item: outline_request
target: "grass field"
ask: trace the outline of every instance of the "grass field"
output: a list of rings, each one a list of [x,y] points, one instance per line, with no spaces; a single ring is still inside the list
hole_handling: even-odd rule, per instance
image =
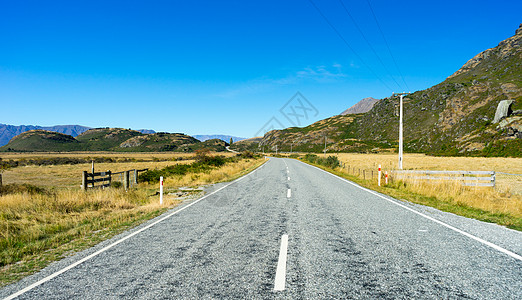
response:
[[[3,173],[4,185],[0,190],[0,286],[15,281],[44,267],[53,261],[64,257],[79,250],[85,249],[126,229],[137,225],[181,203],[180,195],[185,198],[197,197],[201,195],[200,191],[179,191],[179,187],[194,187],[224,181],[232,180],[252,170],[264,162],[263,158],[245,158],[229,162],[222,166],[208,169],[201,173],[166,178],[164,205],[159,206],[158,184],[140,183],[137,187],[126,191],[121,188],[98,189],[82,191],[80,187],[82,171],[91,169],[91,164],[57,165],[47,165],[43,166],[29,165],[13,168]],[[138,153],[118,153],[109,155],[117,161],[121,158],[140,160],[134,161],[95,164],[95,170],[110,170],[114,172],[133,169],[158,168],[176,164],[188,164],[194,162],[194,154]],[[3,160],[24,159],[39,159],[53,157],[70,157],[69,154],[9,154],[1,156]],[[94,156],[107,157],[108,153],[75,153],[81,158]],[[235,154],[226,154],[229,158]]]

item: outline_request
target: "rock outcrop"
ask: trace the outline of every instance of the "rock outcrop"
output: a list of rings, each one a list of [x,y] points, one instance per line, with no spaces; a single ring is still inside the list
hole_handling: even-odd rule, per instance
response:
[[[503,100],[498,104],[494,118],[493,123],[498,123],[502,119],[508,116],[512,113],[511,108],[512,104],[516,101],[512,100]]]

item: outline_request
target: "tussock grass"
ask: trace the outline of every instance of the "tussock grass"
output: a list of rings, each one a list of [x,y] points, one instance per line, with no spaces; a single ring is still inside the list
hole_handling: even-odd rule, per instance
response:
[[[179,204],[181,200],[175,194],[165,194],[163,207],[159,205],[158,185],[142,183],[136,188],[126,192],[122,189],[113,188],[82,191],[78,188],[67,188],[59,181],[59,187],[46,187],[23,184],[7,184],[0,189],[0,286],[13,282],[46,266],[50,262],[64,257],[79,250],[85,249],[130,227],[135,226]],[[164,186],[175,189],[182,186],[196,186],[235,179],[262,164],[263,159],[243,159],[200,174],[189,174],[179,177],[168,178]],[[63,172],[63,168],[72,167],[76,168],[78,165],[60,166],[44,166],[49,169],[48,173]],[[135,168],[134,162],[122,165],[123,169]],[[68,173],[78,177],[77,169]],[[189,160],[174,163],[189,163]],[[44,167],[36,167],[37,172]],[[32,168],[36,166],[21,167]]]

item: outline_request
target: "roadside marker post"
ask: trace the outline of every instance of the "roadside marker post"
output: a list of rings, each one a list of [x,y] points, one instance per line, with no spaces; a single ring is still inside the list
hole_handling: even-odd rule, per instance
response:
[[[381,165],[379,165],[378,168],[378,186],[381,186],[381,175],[382,177],[381,169]]]
[[[160,179],[160,205],[163,205],[163,176],[161,176]]]
[[[389,172],[385,171],[385,185],[388,185],[388,173]]]

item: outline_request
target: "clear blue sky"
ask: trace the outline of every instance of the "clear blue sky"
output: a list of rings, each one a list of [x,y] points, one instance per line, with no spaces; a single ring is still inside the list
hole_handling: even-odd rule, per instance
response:
[[[384,98],[394,92],[422,90],[441,82],[476,54],[513,35],[522,20],[522,1],[407,1],[355,0],[343,2],[350,16],[338,0],[313,1],[328,21],[327,22],[308,0],[277,1],[0,1],[0,123],[43,125],[78,124],[93,127],[117,127],[197,134],[221,133],[252,138],[273,116],[283,127],[291,125],[279,110],[298,91],[317,109],[305,118],[302,125],[340,113],[364,97]],[[367,3],[372,7],[400,71],[396,67]],[[363,33],[371,48],[359,32],[350,15]],[[334,26],[342,38],[328,24]],[[403,83],[400,72],[409,88]]]

